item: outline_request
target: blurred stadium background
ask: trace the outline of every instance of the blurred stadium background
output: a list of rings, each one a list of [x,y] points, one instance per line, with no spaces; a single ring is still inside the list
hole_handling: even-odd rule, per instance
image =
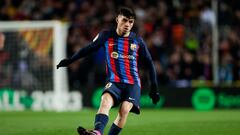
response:
[[[154,61],[157,73],[161,96],[160,104],[153,106],[148,96],[148,75],[144,66],[140,72],[143,87],[141,100],[142,114],[138,117],[130,115],[129,122],[122,134],[135,134],[137,129],[142,129],[137,134],[159,135],[188,134],[235,135],[240,132],[238,128],[240,124],[240,30],[240,2],[236,0],[0,0],[0,126],[0,131],[6,131],[5,135],[26,134],[47,134],[75,134],[75,127],[80,124],[90,128],[96,109],[99,105],[101,90],[104,86],[105,80],[105,70],[103,50],[97,52],[72,64],[66,69],[56,69],[56,65],[61,59],[71,56],[81,48],[88,44],[103,28],[114,27],[115,22],[116,10],[123,5],[133,8],[137,16],[134,31],[144,38]],[[145,124],[135,118],[143,120]],[[36,121],[35,125],[31,124]]]

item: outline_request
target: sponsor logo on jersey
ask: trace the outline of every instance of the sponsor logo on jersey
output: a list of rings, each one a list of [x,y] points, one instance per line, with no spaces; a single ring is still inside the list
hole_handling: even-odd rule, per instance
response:
[[[132,55],[124,55],[120,54],[119,57],[124,59],[128,58],[126,59],[134,60],[136,58]]]
[[[111,55],[111,57],[117,59],[119,56],[117,52],[112,52]]]
[[[135,50],[137,46],[136,44],[131,44],[130,46],[131,50]]]
[[[117,59],[119,58],[126,59],[134,60],[136,58],[132,55],[127,55],[119,54],[116,52],[112,52],[111,55],[112,58]]]

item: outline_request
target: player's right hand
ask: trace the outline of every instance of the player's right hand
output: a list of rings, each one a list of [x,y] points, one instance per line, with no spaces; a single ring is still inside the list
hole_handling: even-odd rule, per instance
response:
[[[57,70],[59,67],[65,67],[69,65],[70,63],[71,65],[71,61],[68,59],[64,59],[62,60],[61,60],[57,66]]]

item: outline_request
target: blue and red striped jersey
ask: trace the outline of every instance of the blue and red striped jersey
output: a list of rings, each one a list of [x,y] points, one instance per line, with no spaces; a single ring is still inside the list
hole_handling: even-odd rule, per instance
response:
[[[156,84],[156,75],[151,56],[144,41],[133,32],[132,31],[128,37],[123,37],[118,35],[115,30],[106,30],[108,31],[103,31],[98,34],[94,39],[87,47],[83,48],[72,57],[71,60],[74,61],[94,51],[96,51],[102,47],[104,48],[105,55],[106,59],[106,65],[107,81],[114,82],[119,82],[129,84],[133,84],[137,83],[141,88],[141,84],[139,75],[138,66],[139,57],[140,55],[142,59],[146,61],[147,65],[149,65],[151,82],[152,84]]]

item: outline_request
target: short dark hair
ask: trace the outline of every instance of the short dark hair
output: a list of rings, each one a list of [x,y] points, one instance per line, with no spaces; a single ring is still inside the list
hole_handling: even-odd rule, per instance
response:
[[[118,15],[122,15],[130,19],[136,19],[136,16],[134,10],[130,8],[126,7],[120,7],[118,11]]]

